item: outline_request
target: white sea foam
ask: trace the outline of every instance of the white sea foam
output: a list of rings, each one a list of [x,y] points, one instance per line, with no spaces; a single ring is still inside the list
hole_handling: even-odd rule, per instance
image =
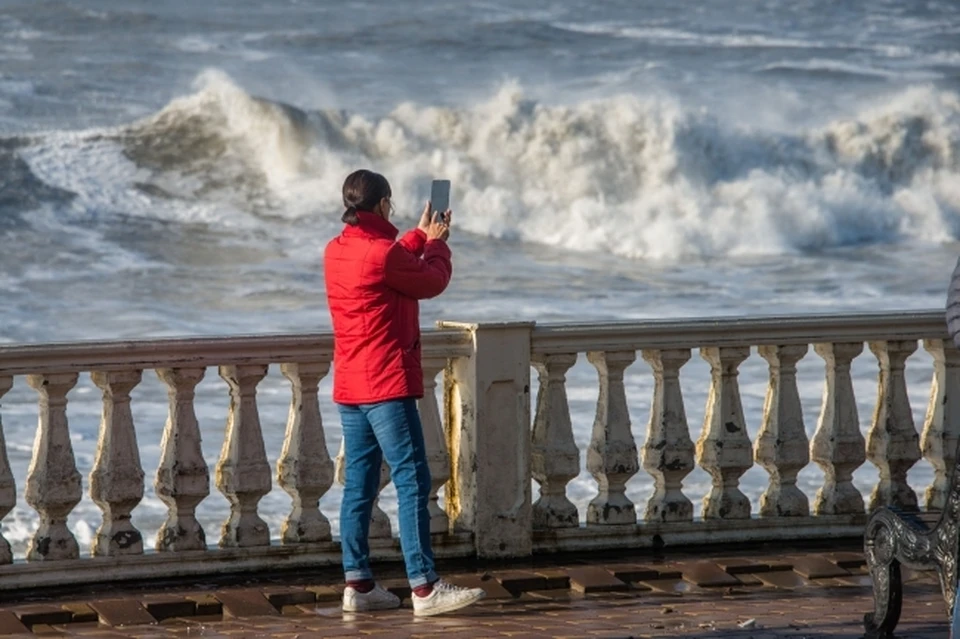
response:
[[[775,254],[905,239],[939,242],[960,236],[960,96],[927,86],[906,90],[879,105],[806,131],[777,131],[737,128],[705,112],[690,112],[668,99],[645,99],[623,95],[561,107],[532,100],[514,83],[472,108],[442,108],[403,103],[381,119],[336,111],[306,112],[251,97],[222,72],[207,72],[198,79],[196,93],[174,100],[160,112],[121,131],[50,136],[43,147],[24,154],[43,180],[76,193],[84,210],[121,209],[135,214],[256,226],[262,215],[292,219],[337,211],[342,177],[357,166],[370,166],[387,174],[405,211],[414,212],[431,176],[443,175],[453,180],[455,208],[470,213],[457,218],[460,227],[478,234],[632,257],[675,259],[693,255]],[[150,184],[169,196],[162,200],[132,184]]]

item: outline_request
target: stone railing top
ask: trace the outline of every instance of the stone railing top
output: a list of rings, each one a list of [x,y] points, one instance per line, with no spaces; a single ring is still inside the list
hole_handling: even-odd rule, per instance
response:
[[[781,316],[738,318],[687,319],[683,318],[638,321],[565,324],[537,324],[532,337],[532,351],[538,354],[677,348],[695,348],[703,346],[740,346],[806,344],[825,342],[939,339],[950,339],[946,329],[945,310]]]
[[[423,357],[448,357],[469,356],[473,350],[470,329],[480,327],[532,326],[532,351],[536,354],[722,346],[784,345],[850,341],[948,339],[944,310],[921,311],[696,319],[678,318],[616,322],[537,324],[531,322],[472,325],[453,322],[439,322],[440,329],[424,329],[422,337]],[[333,333],[322,333],[104,341],[0,346],[0,375],[13,375],[100,370],[149,369],[167,367],[196,367],[317,361],[329,361],[333,351]]]
[[[0,375],[14,375],[97,370],[116,370],[256,364],[321,361],[330,361],[333,353],[333,333],[252,336],[202,337],[117,341],[98,341],[28,345],[0,346]],[[445,330],[425,330],[422,336],[423,357],[446,357],[469,356],[472,351],[470,334],[461,331]]]

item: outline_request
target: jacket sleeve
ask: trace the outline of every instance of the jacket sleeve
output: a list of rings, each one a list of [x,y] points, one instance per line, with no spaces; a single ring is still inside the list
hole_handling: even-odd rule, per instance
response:
[[[402,236],[398,241],[401,244],[410,252],[420,258],[423,254],[427,239],[425,232],[419,229],[413,229]]]
[[[446,243],[438,240],[425,242],[422,258],[418,257],[398,241],[387,253],[385,268],[385,277],[387,285],[402,294],[417,299],[433,298],[443,292],[449,283],[452,273],[451,252]]]
[[[960,349],[960,260],[959,260],[953,272],[947,293],[946,318],[948,332],[956,346]]]

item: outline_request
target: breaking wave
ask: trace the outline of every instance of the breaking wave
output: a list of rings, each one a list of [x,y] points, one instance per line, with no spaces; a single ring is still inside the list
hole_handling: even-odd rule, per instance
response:
[[[174,100],[153,116],[115,129],[39,135],[16,144],[0,141],[0,165],[6,156],[15,184],[0,201],[6,210],[52,199],[86,215],[118,213],[192,222],[267,224],[337,219],[341,179],[352,169],[366,165],[389,176],[402,211],[413,216],[432,176],[451,178],[458,226],[472,233],[637,258],[678,259],[685,257],[809,252],[844,245],[901,241],[944,242],[960,237],[960,95],[930,87],[911,88],[867,109],[806,130],[775,131],[744,128],[667,100],[622,96],[562,106],[530,99],[518,85],[506,85],[484,102],[465,108],[444,108],[405,103],[380,118],[339,111],[309,111],[250,95],[223,73],[207,71],[198,78],[195,93]]]

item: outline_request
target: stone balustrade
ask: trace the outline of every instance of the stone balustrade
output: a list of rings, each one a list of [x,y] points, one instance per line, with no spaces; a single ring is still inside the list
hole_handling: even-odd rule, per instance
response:
[[[882,504],[916,510],[941,508],[960,437],[960,357],[947,338],[942,312],[901,313],[551,325],[528,323],[470,324],[446,322],[422,335],[425,395],[420,404],[432,477],[431,522],[438,557],[508,557],[569,550],[860,536],[867,511]],[[27,477],[13,477],[0,421],[0,516],[18,506],[17,486],[23,485],[23,501],[36,512],[38,527],[23,559],[15,559],[8,542],[0,536],[0,589],[339,564],[339,547],[319,503],[341,473],[324,440],[324,421],[317,389],[333,368],[331,334],[163,340],[0,347],[0,399],[20,377],[37,393],[38,426]],[[103,398],[97,453],[88,480],[89,496],[103,513],[88,555],[81,552],[67,519],[85,494],[71,442],[67,402],[81,374],[88,374]],[[151,370],[167,388],[168,408],[157,469],[143,469],[131,393]],[[220,457],[212,472],[202,453],[194,389],[215,366],[229,393]],[[289,386],[290,405],[282,451],[276,460],[267,457],[257,397],[262,380],[278,372]],[[586,451],[577,446],[566,378],[582,353],[596,372],[596,410]],[[823,364],[822,402],[813,438],[808,438],[797,379],[798,362],[815,355]],[[932,358],[930,400],[920,436],[907,392],[908,359],[921,346]],[[682,379],[695,350],[709,367],[703,423],[698,436],[689,429]],[[863,437],[850,363],[868,354],[876,361],[877,402]],[[762,414],[745,414],[738,377],[742,364],[755,356],[770,370]],[[145,540],[130,518],[143,498],[147,471],[168,513],[155,538]],[[635,439],[629,407],[635,391],[625,379],[642,365],[651,378],[646,437]],[[376,559],[400,560],[399,546],[386,514],[374,510],[371,548]],[[211,492],[211,480],[230,505],[217,539],[196,518]],[[292,503],[281,529],[272,531],[260,512],[259,502],[274,489],[273,477]],[[741,477],[757,464],[770,478],[756,508],[742,491]],[[568,485],[586,468],[595,483],[595,497],[581,508],[568,497]],[[683,484],[697,467],[708,474],[711,486],[697,507]],[[797,477],[811,463],[822,469],[823,482],[814,496],[798,488]],[[879,477],[870,495],[853,484],[853,473],[870,461]],[[934,472],[930,486],[910,486],[907,472],[924,457]],[[644,481],[653,488],[646,504],[635,504],[627,493],[630,481]],[[442,372],[442,404],[436,394]],[[759,424],[753,440],[748,425]]]
[[[644,323],[539,326],[531,332],[531,355],[540,377],[532,452],[534,478],[541,484],[541,496],[533,505],[533,548],[538,551],[655,546],[679,544],[861,536],[866,511],[886,504],[909,510],[942,508],[960,432],[960,354],[946,336],[943,312],[777,318],[657,321]],[[576,474],[580,453],[574,442],[563,377],[581,352],[596,369],[600,383],[596,413],[586,464],[596,483],[597,495],[582,517],[566,497],[565,486]],[[905,379],[906,360],[921,344],[933,358],[931,393],[923,429],[922,451],[936,473],[920,505],[906,474],[921,458],[921,438],[915,426]],[[637,352],[649,366],[654,383],[645,441],[639,450],[631,429],[623,370],[633,365]],[[711,367],[703,424],[694,445],[679,378],[695,350]],[[812,351],[823,360],[824,369],[822,403],[813,440],[808,440],[797,381],[797,363]],[[865,343],[877,361],[878,396],[866,439],[862,433],[850,363],[864,352]],[[754,351],[768,363],[769,373],[763,414],[744,416],[740,394],[738,370]],[[642,467],[649,475],[654,491],[640,519],[622,487]],[[756,512],[740,488],[740,478],[757,463],[770,475]],[[698,510],[684,491],[684,479],[698,466],[709,474],[712,485]],[[812,461],[822,469],[824,480],[813,500],[797,487],[797,475]],[[853,473],[869,460],[880,474],[867,503],[853,483]],[[747,420],[760,423],[755,442],[748,435]]]

